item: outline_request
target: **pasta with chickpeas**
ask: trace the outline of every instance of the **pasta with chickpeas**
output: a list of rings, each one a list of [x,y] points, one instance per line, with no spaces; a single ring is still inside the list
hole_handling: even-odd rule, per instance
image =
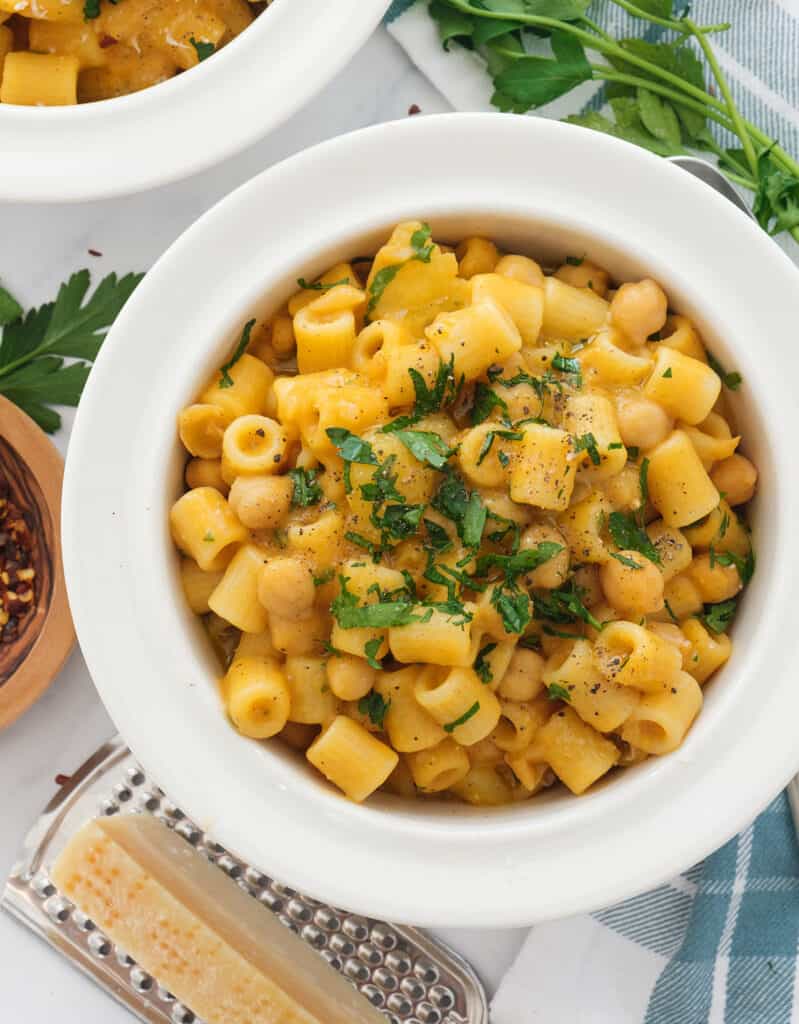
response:
[[[738,375],[720,375],[693,322],[670,309],[664,290],[651,278],[615,285],[607,269],[575,256],[552,268],[475,236],[452,248],[435,242],[426,223],[398,224],[374,258],[338,264],[299,289],[269,320],[247,324],[233,355],[180,414],[177,432],[188,454],[185,491],[169,513],[187,602],[205,622],[225,665],[220,691],[232,726],[251,739],[281,738],[351,799],[361,801],[380,789],[405,797],[446,796],[484,807],[526,799],[557,783],[580,795],[606,775],[680,746],[702,708],[702,688],[731,656],[730,624],[755,563],[744,507],[756,493],[757,469],[742,453],[724,387]]]

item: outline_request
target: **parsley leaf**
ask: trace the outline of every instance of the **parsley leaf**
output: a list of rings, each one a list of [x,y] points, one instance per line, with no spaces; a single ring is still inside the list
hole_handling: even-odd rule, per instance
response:
[[[573,438],[575,452],[586,451],[593,465],[600,466],[601,458],[594,434],[590,432]]]
[[[592,77],[591,67],[580,42],[562,30],[552,30],[550,38],[554,59],[535,56],[519,56],[494,78],[496,90],[491,99],[492,103],[501,110],[522,113],[549,103]]]
[[[385,506],[382,516],[375,515],[373,522],[388,534],[399,539],[405,539],[414,535],[417,530],[425,508],[423,504],[392,504]]]
[[[106,332],[143,276],[139,274],[128,274],[120,278],[114,273],[103,279],[88,300],[84,301],[90,285],[90,272],[84,269],[74,274],[60,286],[56,300],[9,320],[18,306],[7,292],[2,292],[2,340],[0,344],[0,392],[22,409],[46,431],[53,432],[60,427],[61,419],[50,405],[77,405],[90,368],[103,342]],[[64,365],[64,356],[84,361]]]
[[[707,352],[708,363],[721,379],[723,386],[733,391],[737,391],[743,381],[742,375],[736,371],[727,372],[719,361],[714,357],[712,353]]]
[[[584,257],[577,257],[569,255],[565,259],[565,264],[570,266],[577,267],[581,266],[586,258]]]
[[[191,35],[190,42],[196,51],[198,62],[202,62],[213,54],[216,48],[214,42],[204,41],[198,41]]]
[[[344,629],[363,628],[386,628],[406,625],[420,620],[420,616],[412,612],[412,602],[407,600],[381,601],[364,605],[359,604],[358,597],[347,589],[348,578],[339,574],[340,593],[331,604],[331,612],[340,627]]]
[[[234,351],[229,360],[220,367],[220,379],[217,386],[221,389],[226,389],[234,385],[233,379],[229,376],[229,371],[241,358],[248,346],[252,329],[255,323],[255,319],[250,319],[244,326],[239,340]]]
[[[571,702],[571,696],[569,691],[563,686],[557,683],[552,683],[547,686],[547,692],[549,700],[562,700],[566,702]]]
[[[560,588],[533,595],[533,601],[536,619],[546,619],[558,623],[565,623],[583,621],[598,631],[603,628],[603,624],[597,620],[583,602],[582,597],[583,592],[574,583],[573,578]]]
[[[635,570],[639,570],[643,568],[643,566],[639,565],[635,560],[623,554],[616,552],[611,552],[611,557],[627,567]]]
[[[558,371],[575,377],[575,383],[578,388],[582,386],[582,381],[581,364],[579,359],[565,357],[557,352],[553,357],[551,363],[552,368]]]
[[[499,646],[496,642],[492,642],[483,646],[478,652],[473,665],[473,670],[484,684],[490,683],[493,679],[493,675],[490,664],[486,661],[486,657]]]
[[[557,543],[545,540],[534,547],[512,555],[489,553],[479,556],[476,562],[474,576],[484,576],[490,568],[497,568],[501,570],[508,576],[518,575],[531,572],[563,550],[563,546]]]
[[[376,670],[383,670],[381,662],[375,657],[383,642],[382,637],[376,637],[366,642],[364,646],[364,652],[367,663]],[[377,724],[382,725],[382,720]]]
[[[307,470],[303,468],[295,468],[288,471],[288,475],[293,484],[292,499],[292,505],[299,507],[306,507],[316,504],[321,501],[323,494],[321,487],[317,481],[317,470],[313,469]]]
[[[372,689],[367,695],[361,698],[358,703],[358,711],[363,715],[367,716],[374,725],[381,729],[384,727],[384,722],[385,716],[390,706],[391,700],[387,701],[378,693]]]
[[[439,435],[433,432],[401,429],[393,432],[395,437],[405,446],[418,461],[428,464],[436,469],[443,469],[453,452],[446,444]]]
[[[450,550],[452,547],[452,542],[446,531],[440,524],[428,519],[424,519],[423,522],[428,535],[428,542],[431,548],[440,553]]]
[[[507,404],[504,399],[483,382],[478,382],[475,389],[471,420],[473,426],[478,425],[486,420],[495,408],[500,410],[501,418],[509,424],[509,413]]]
[[[310,290],[324,292],[336,287],[350,283],[350,278],[346,277],[334,282],[324,283],[320,281],[310,283],[303,277],[297,278],[297,285],[304,290]]]
[[[351,464],[377,465],[378,461],[370,444],[353,434],[345,428],[333,427],[325,429],[327,436],[334,445],[345,464],[344,469],[344,481],[346,493],[350,493],[352,488],[350,474]]]
[[[451,733],[458,727],[462,725],[475,715],[479,710],[480,706],[480,702],[476,700],[460,717],[449,723],[443,725],[444,732]]]
[[[501,616],[506,633],[522,633],[531,620],[530,602],[528,595],[514,583],[506,580],[494,587],[491,597],[491,602]]]
[[[100,16],[100,0],[85,0],[83,8],[84,21],[95,19]]]
[[[495,438],[498,437],[505,440],[518,441],[522,440],[524,436],[521,432],[502,429],[492,430],[487,432],[481,446],[478,456],[477,465],[481,465],[493,446]],[[506,466],[509,461],[507,454],[503,452],[499,452],[498,457],[502,465]]]
[[[404,266],[415,260],[429,264],[434,246],[430,241],[431,229],[427,224],[423,224],[423,226],[412,234],[410,242],[413,253],[409,258],[399,263],[386,266],[376,273],[369,287],[369,300],[367,306],[367,317],[375,308],[382,297],[385,290]]]
[[[315,587],[320,587],[332,581],[335,575],[334,569],[330,568],[321,573],[321,575],[312,577],[312,582]]]
[[[17,301],[7,290],[0,286],[0,327],[4,326],[22,317],[24,311]]]
[[[733,566],[737,569],[742,584],[746,585],[750,582],[755,570],[755,557],[754,552],[751,547],[746,557],[742,557],[730,551],[716,553],[712,552],[712,560],[721,565],[726,567]]]
[[[737,608],[737,599],[733,598],[726,601],[705,606],[704,613],[701,617],[706,626],[713,632],[717,634],[724,632],[730,625],[735,615]]]
[[[445,470],[445,476],[431,502],[432,507],[454,523],[460,538],[467,547],[477,547],[480,543],[488,512],[478,492],[469,493],[460,477],[448,467]]]
[[[473,491],[469,497],[464,515],[460,532],[465,547],[476,547],[480,544],[487,516],[487,510],[478,491]]]
[[[615,545],[622,550],[637,550],[655,564],[661,564],[660,556],[656,548],[642,527],[633,515],[614,510],[608,517],[608,528]]]

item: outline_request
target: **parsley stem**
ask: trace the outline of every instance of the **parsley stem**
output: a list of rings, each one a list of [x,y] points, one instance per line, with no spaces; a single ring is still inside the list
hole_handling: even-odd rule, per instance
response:
[[[691,19],[685,18],[684,23],[695,37],[705,56],[725,101],[729,116],[735,127],[735,133],[739,136],[747,161],[756,181],[759,175],[758,160],[749,132],[731,93],[727,80],[720,67],[710,44]]]
[[[659,25],[684,35],[693,34],[693,29],[688,27],[689,23],[687,19],[674,19],[661,17],[644,10],[628,0],[613,0],[616,4],[624,9],[633,17]],[[698,31],[704,34],[726,31],[731,27],[731,23],[721,23],[714,25],[700,27]]]

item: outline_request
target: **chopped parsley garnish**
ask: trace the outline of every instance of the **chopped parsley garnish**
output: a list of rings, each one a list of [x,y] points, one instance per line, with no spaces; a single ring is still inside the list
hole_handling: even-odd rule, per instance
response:
[[[411,236],[410,243],[413,252],[409,258],[399,263],[386,266],[376,273],[369,287],[369,299],[367,307],[367,318],[374,309],[384,294],[385,290],[404,266],[415,260],[425,263],[429,263],[435,245],[430,242],[431,228],[425,223],[421,228],[416,230]]]
[[[508,633],[522,633],[531,620],[530,601],[527,593],[521,590],[514,581],[505,580],[498,584],[492,592],[491,601],[502,619],[504,629]]]
[[[565,623],[583,621],[598,631],[603,628],[603,624],[598,621],[585,605],[582,599],[583,591],[577,587],[572,579],[559,588],[533,595],[533,601],[536,619],[546,619],[558,623]]]
[[[100,0],[85,0],[83,8],[84,21],[95,19],[100,16]]]
[[[454,356],[447,362],[440,361],[433,385],[429,389],[423,376],[414,368],[409,368],[408,372],[413,383],[415,395],[415,404],[412,413],[401,416],[382,427],[381,432],[390,433],[410,427],[429,414],[439,411],[453,403],[460,393],[464,380],[463,376],[456,382],[454,371]]]
[[[629,446],[627,449],[629,459],[634,461],[639,457],[640,451],[639,446]]]
[[[565,264],[571,266],[578,267],[582,265],[584,261],[585,257],[576,257],[570,255],[565,258]]]
[[[535,634],[531,634],[520,638],[518,642],[518,646],[529,650],[540,651],[542,646],[541,640],[539,636]]]
[[[315,587],[320,587],[332,581],[335,575],[334,569],[330,568],[321,573],[321,575],[312,577],[312,582]]]
[[[547,692],[549,700],[561,700],[567,702],[571,702],[571,695],[568,689],[558,683],[552,683],[547,686]]]
[[[215,538],[214,534],[210,531],[207,531],[203,537],[203,541],[210,543],[214,542]]]
[[[722,602],[705,606],[704,613],[701,617],[708,629],[717,634],[722,633],[729,627],[735,615],[737,608],[737,599],[733,598]]]
[[[543,541],[536,546],[515,554],[509,555],[489,553],[479,556],[476,561],[474,576],[483,576],[492,568],[500,569],[506,576],[514,576],[531,572],[563,550],[563,546],[557,543],[549,541]]]
[[[336,448],[344,463],[344,481],[346,493],[350,493],[352,489],[350,473],[352,463],[367,465],[377,465],[378,461],[370,444],[353,434],[348,429],[337,427],[326,428],[326,434]]]
[[[364,653],[367,663],[373,668],[377,670],[382,670],[383,666],[376,656],[383,642],[382,637],[376,637],[366,642],[364,646]],[[382,725],[382,719],[378,724]]]
[[[679,620],[675,614],[668,601],[669,600],[664,599],[664,606],[668,614],[671,619],[675,624],[679,624]]]
[[[500,450],[497,454],[498,459],[503,468],[507,468],[510,462],[510,457],[505,452]]]
[[[493,675],[490,664],[486,660],[487,656],[499,646],[496,642],[492,642],[483,646],[478,652],[473,665],[473,670],[484,684],[490,683],[493,679]]]
[[[371,689],[370,692],[360,699],[358,703],[358,710],[362,715],[367,716],[374,725],[381,729],[384,727],[384,722],[385,716],[390,706],[391,700],[387,701],[378,693]]]
[[[202,62],[213,54],[216,48],[214,43],[207,41],[198,41],[191,35],[190,42],[196,51],[198,62]]]
[[[392,432],[419,462],[428,464],[436,469],[443,469],[453,452],[446,444],[439,435],[434,432],[400,429]]]
[[[345,539],[369,552],[375,562],[379,562],[383,552],[382,546],[378,544],[361,534],[355,531],[347,531],[345,534]]]
[[[368,482],[360,486],[361,495],[365,501],[376,503],[391,501],[404,502],[404,497],[396,488],[397,475],[392,471],[397,457],[392,454],[382,463]]]
[[[730,551],[716,552],[711,549],[711,553],[710,560],[712,569],[714,562],[725,567],[734,566],[737,570],[743,586],[750,582],[755,570],[755,558],[754,551],[750,548],[745,558]]]
[[[255,324],[255,319],[251,319],[245,325],[235,349],[229,360],[220,367],[220,379],[218,383],[218,388],[225,389],[231,387],[234,382],[229,373],[230,369],[238,362],[246,350],[248,346],[252,329]]]
[[[379,516],[374,512],[375,523],[386,533],[395,538],[404,539],[411,537],[416,533],[426,506],[419,504],[393,504],[385,506],[383,513]]]
[[[636,570],[641,570],[643,567],[630,557],[618,552],[611,552],[611,557],[627,567]]]
[[[608,445],[608,450],[619,450],[624,448],[623,443],[619,442],[613,442]]]
[[[478,492],[468,492],[462,479],[447,467],[444,478],[431,502],[432,507],[454,523],[460,538],[467,547],[477,547],[480,543],[487,515],[487,510]]]
[[[613,510],[608,517],[608,528],[614,543],[619,548],[623,550],[637,550],[655,564],[661,564],[661,558],[656,548],[634,515]]]
[[[445,732],[451,733],[458,727],[462,725],[475,715],[479,710],[481,702],[477,701],[458,718],[452,722],[448,723],[443,726]]]
[[[598,448],[595,436],[590,432],[573,438],[575,452],[586,451],[593,465],[600,466],[601,458]]]
[[[441,553],[451,549],[453,543],[446,531],[440,524],[428,519],[423,519],[423,523],[427,532],[429,546],[434,550]]]
[[[299,507],[307,507],[319,503],[324,495],[317,479],[318,471],[314,469],[295,468],[288,471],[288,475],[293,484],[292,499],[292,505]]]
[[[645,457],[641,463],[639,471],[639,483],[641,495],[641,513],[643,514],[644,508],[649,498],[648,475],[650,460]]]
[[[344,629],[363,628],[375,628],[379,629],[406,625],[419,621],[422,617],[412,612],[413,604],[410,600],[379,601],[364,605],[359,604],[358,597],[347,589],[348,576],[339,575],[340,592],[331,604],[331,612],[340,627]]]
[[[580,359],[566,357],[557,352],[552,358],[551,365],[553,369],[575,377],[575,384],[578,388],[582,386],[582,377]]]
[[[477,466],[481,465],[493,446],[495,438],[499,437],[504,440],[514,441],[518,441],[522,440],[524,435],[517,431],[501,429],[487,431],[478,455]],[[502,452],[498,452],[498,457],[502,463],[502,455],[506,461],[501,464],[506,465],[509,459],[506,453]]]
[[[722,384],[730,390],[737,391],[743,381],[741,374],[736,371],[727,372],[719,361],[712,353],[708,352],[707,355],[709,365],[717,374],[721,378]]]
[[[336,281],[328,283],[324,283],[320,281],[311,283],[307,282],[305,277],[297,278],[297,283],[300,288],[304,290],[310,290],[322,292],[327,291],[336,287],[350,283],[350,278],[346,277]]]
[[[670,367],[666,369],[666,370],[662,375],[663,378],[669,379],[673,377],[672,367]]]
[[[489,417],[494,409],[499,409],[501,418],[506,424],[510,425],[508,406],[504,399],[483,382],[478,382],[475,389],[474,402],[472,409],[471,421],[473,426],[479,425]]]

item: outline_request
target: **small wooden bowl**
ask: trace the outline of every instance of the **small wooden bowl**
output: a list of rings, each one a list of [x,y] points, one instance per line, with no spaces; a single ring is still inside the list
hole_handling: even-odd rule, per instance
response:
[[[34,587],[35,609],[23,619],[19,632],[13,640],[0,642],[0,729],[9,725],[34,703],[52,683],[75,643],[75,635],[68,604],[63,573],[60,540],[60,510],[63,464],[61,456],[42,430],[14,404],[0,396],[0,471],[9,483],[9,498],[28,514],[33,541]]]

